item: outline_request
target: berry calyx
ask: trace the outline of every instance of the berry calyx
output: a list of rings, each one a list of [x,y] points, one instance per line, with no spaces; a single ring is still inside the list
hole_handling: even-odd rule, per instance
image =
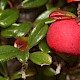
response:
[[[67,19],[76,18],[76,14],[75,16],[73,13],[66,11],[61,10],[57,10],[52,12],[51,13],[49,16],[50,19],[54,19],[58,20]]]

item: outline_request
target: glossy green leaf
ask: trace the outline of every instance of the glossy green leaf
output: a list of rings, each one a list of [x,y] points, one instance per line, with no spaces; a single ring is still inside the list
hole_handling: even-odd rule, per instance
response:
[[[29,37],[29,45],[28,43],[29,47],[30,48],[38,44],[40,41],[41,40],[45,37],[46,34],[48,29],[48,25],[45,25],[43,21],[42,21],[38,23],[37,24],[33,29]]]
[[[4,10],[9,0],[0,0],[0,9],[3,10]]]
[[[58,10],[58,8],[51,8],[47,10],[37,17],[37,18],[35,22],[39,22],[38,21],[49,17],[49,14],[53,11]]]
[[[22,7],[25,8],[36,8],[42,6],[46,4],[48,0],[24,0],[22,3]]]
[[[2,45],[4,46],[0,46],[0,61],[5,61],[11,59],[15,57],[21,53],[20,50],[12,46],[6,45]]]
[[[47,44],[46,40],[44,38],[39,44],[39,49],[44,52],[49,53],[51,53],[52,52],[48,45]]]
[[[45,18],[40,20],[35,21],[35,24],[39,23],[39,21],[42,21],[46,24],[50,24],[56,21],[56,19]]]
[[[47,66],[48,67],[44,67],[43,70],[44,75],[49,76],[55,76],[56,75],[56,71],[51,67]]]
[[[5,29],[4,28],[1,32],[1,35],[5,37],[5,38],[9,38],[15,36],[15,34],[16,28],[20,26],[20,24],[17,24],[15,23],[13,24],[9,27]]]
[[[32,24],[31,23],[27,21],[27,22],[22,23],[20,26],[15,28],[15,32],[16,30],[15,35],[14,37],[16,38],[24,36],[29,32],[32,27]]]
[[[9,26],[15,22],[17,21],[15,20],[17,20],[19,15],[19,11],[16,9],[7,9],[3,11],[0,17],[0,27],[1,25],[4,29],[5,28]]]
[[[19,55],[17,57],[20,62],[23,63],[27,62],[27,61],[29,57],[29,51],[27,50],[23,51],[21,51],[23,52]]]
[[[25,22],[21,24],[14,24],[10,27],[7,28],[2,31],[1,30],[1,35],[7,38],[13,37],[18,38],[26,35],[32,27],[32,24],[29,22]]]
[[[50,24],[56,21],[56,19],[44,18],[46,19],[43,19],[45,23],[46,24]]]
[[[52,62],[52,58],[49,54],[42,52],[35,52],[30,55],[30,60],[34,63],[42,66],[45,65],[50,65]]]

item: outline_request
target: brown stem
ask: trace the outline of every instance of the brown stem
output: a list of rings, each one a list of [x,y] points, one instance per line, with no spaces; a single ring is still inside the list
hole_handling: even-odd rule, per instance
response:
[[[9,1],[9,4],[10,8],[13,8],[13,6],[12,2]]]
[[[77,14],[78,14],[78,21],[80,21],[80,2],[78,2]]]

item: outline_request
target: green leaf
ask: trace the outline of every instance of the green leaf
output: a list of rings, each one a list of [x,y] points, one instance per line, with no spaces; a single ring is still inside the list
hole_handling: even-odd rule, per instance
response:
[[[9,0],[0,0],[0,9],[3,10],[4,10]]]
[[[21,73],[20,75],[21,71],[20,71],[16,72],[16,73],[12,75],[12,78],[15,80],[15,79],[19,79],[22,78],[22,74]]]
[[[44,75],[48,76],[52,77],[50,76],[55,76],[56,75],[56,71],[51,67],[47,66],[43,68],[43,71]]]
[[[56,19],[45,18],[40,20],[35,21],[35,24],[39,23],[39,21],[42,21],[46,24],[50,24],[56,21]]]
[[[66,74],[65,73],[61,73],[58,77],[59,80],[66,80]]]
[[[29,22],[25,22],[21,24],[13,24],[9,27],[5,29],[2,31],[1,30],[1,35],[7,38],[14,37],[14,38],[18,38],[26,35],[30,30],[32,28],[32,24]]]
[[[13,24],[9,27],[4,29],[1,31],[1,35],[5,37],[6,38],[10,38],[14,36],[15,34],[16,29],[15,31],[15,29],[21,25],[19,24],[13,23],[15,24]]]
[[[1,25],[4,29],[5,28],[9,26],[15,22],[17,21],[15,20],[17,20],[19,15],[19,11],[16,9],[7,9],[3,11],[0,17],[0,27]]]
[[[10,80],[8,78],[0,77],[0,80]]]
[[[0,17],[1,15],[3,11],[3,10],[0,9]]]
[[[35,68],[33,67],[28,67],[26,71],[26,77],[30,77],[36,75],[37,72]]]
[[[51,50],[47,44],[46,40],[44,38],[39,44],[39,48],[42,52],[51,53],[52,51]]]
[[[5,72],[2,64],[0,62],[0,74],[5,75]]]
[[[29,32],[32,27],[32,24],[31,23],[27,21],[27,22],[22,23],[20,26],[15,28],[16,32],[15,31],[15,36],[13,37],[18,38],[24,36]]]
[[[48,0],[24,0],[22,3],[22,7],[25,8],[36,8],[42,6],[46,4]]]
[[[7,66],[7,62],[0,62],[0,73],[6,77],[8,76],[8,71]]]
[[[17,57],[20,62],[23,63],[27,62],[27,61],[29,57],[29,51],[27,50],[23,51],[21,51],[23,52],[19,55]]]
[[[0,46],[0,61],[5,61],[13,58],[20,54],[22,52],[20,50],[12,46],[8,45],[2,45],[4,46]]]
[[[47,10],[53,8],[54,7],[53,4],[52,5],[49,1],[46,5]]]
[[[44,18],[46,19],[43,19],[45,23],[46,24],[50,24],[56,21],[56,19]]]
[[[36,25],[33,29],[30,35],[29,36],[29,40],[28,44],[29,48],[31,48],[39,43],[41,39],[42,40],[45,36],[46,34],[48,29],[48,25],[45,25],[43,21],[40,21],[40,22],[36,24]]]
[[[30,60],[34,63],[42,66],[45,65],[50,65],[52,62],[52,58],[49,54],[41,52],[35,52],[30,55]]]
[[[0,61],[0,74],[5,75],[5,71],[3,67],[3,63],[2,65],[3,61],[2,63]]]
[[[37,21],[44,19],[49,18],[49,14],[53,11],[58,10],[58,8],[51,8],[45,11],[40,15],[36,18],[35,22],[39,22]]]

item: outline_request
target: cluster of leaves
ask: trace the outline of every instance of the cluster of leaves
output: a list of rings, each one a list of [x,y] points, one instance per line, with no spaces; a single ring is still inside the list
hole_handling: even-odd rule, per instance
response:
[[[12,43],[12,45],[1,45],[0,48],[0,73],[5,77],[1,77],[0,76],[1,80],[11,80],[21,78],[27,79],[25,78],[28,77],[35,75],[37,73],[34,67],[31,67],[31,66],[24,70],[24,64],[27,68],[26,64],[30,64],[29,61],[29,60],[34,63],[38,65],[35,66],[39,65],[43,66],[44,65],[49,65],[42,68],[40,67],[38,67],[40,70],[37,70],[39,71],[41,70],[43,73],[47,78],[45,79],[48,80],[54,80],[52,79],[56,80],[56,77],[53,76],[57,75],[57,69],[60,71],[58,68],[59,67],[59,63],[57,62],[60,62],[61,65],[65,66],[67,62],[70,66],[74,66],[73,65],[77,59],[76,57],[64,55],[62,54],[58,54],[58,53],[51,50],[47,44],[46,39],[46,34],[48,30],[49,24],[55,21],[55,19],[49,19],[49,14],[53,11],[58,10],[61,8],[57,8],[52,5],[49,0],[21,0],[20,8],[27,10],[29,9],[30,10],[35,8],[40,9],[38,8],[44,7],[47,9],[39,15],[38,16],[34,21],[33,23],[29,21],[26,21],[22,23],[18,22],[19,17],[20,13],[20,9],[16,9],[20,7],[14,7],[10,9],[8,5],[10,4],[11,6],[11,1],[9,0],[0,0],[0,22],[1,32],[1,36],[8,39],[13,38],[16,40],[19,38],[21,38],[25,37],[26,39],[27,46],[26,50],[22,51],[19,49],[14,47]],[[18,58],[17,59],[22,65],[21,71],[19,71],[10,76],[8,76],[9,74],[7,70],[7,62],[5,62],[14,58]],[[64,74],[64,70],[59,77],[60,77],[59,80],[66,80],[66,74]],[[36,78],[35,80],[38,80],[40,77],[40,80],[42,80],[44,79],[41,72],[39,72],[39,74]],[[58,7],[62,7],[64,5],[63,3]],[[48,54],[50,53],[54,53],[54,55]],[[56,68],[55,69],[51,67],[58,67]],[[57,59],[52,59],[52,57]],[[59,57],[60,61],[58,61],[58,59]],[[47,77],[48,76],[50,76],[52,77]],[[64,3],[66,2],[64,1],[63,1]],[[54,60],[55,60],[57,61],[55,62]],[[51,65],[52,63],[52,66]]]

